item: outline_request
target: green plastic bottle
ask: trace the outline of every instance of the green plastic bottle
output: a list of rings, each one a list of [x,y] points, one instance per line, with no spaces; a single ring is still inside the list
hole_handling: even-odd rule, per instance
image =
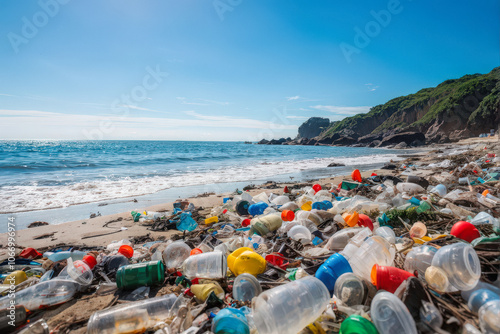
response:
[[[123,266],[118,269],[116,275],[117,288],[130,289],[142,286],[150,286],[162,283],[165,278],[165,268],[162,261],[152,261]]]
[[[359,315],[351,315],[342,322],[339,334],[379,334],[374,324],[368,320]]]

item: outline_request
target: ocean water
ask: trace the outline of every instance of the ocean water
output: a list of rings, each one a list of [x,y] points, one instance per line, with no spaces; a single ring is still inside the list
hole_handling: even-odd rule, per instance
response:
[[[400,150],[318,146],[282,146],[245,144],[241,142],[140,141],[0,141],[0,214],[19,213],[30,211],[69,207],[75,205],[152,194],[181,187],[212,185],[209,190],[217,192],[225,184],[270,179],[295,180],[333,175],[350,170],[355,166],[360,168],[377,167],[405,152]],[[325,168],[330,162],[340,162],[346,164],[346,168]]]

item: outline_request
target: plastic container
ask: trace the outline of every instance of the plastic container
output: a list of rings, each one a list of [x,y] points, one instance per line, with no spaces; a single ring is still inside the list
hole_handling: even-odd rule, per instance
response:
[[[74,251],[63,251],[54,253],[49,256],[47,258],[53,262],[56,262],[64,260],[69,258],[70,257],[74,260],[82,260],[85,255],[87,255],[86,252],[76,250]]]
[[[396,237],[394,232],[393,229],[387,226],[383,226],[376,229],[375,228],[374,234],[378,236],[382,237],[386,240],[391,244],[395,244],[396,242]]]
[[[401,284],[410,277],[414,277],[414,275],[404,270],[398,268],[387,266],[380,266],[376,264],[372,267],[371,276],[371,280],[372,284],[376,286],[378,290],[385,290],[393,294]]]
[[[226,277],[227,269],[227,263],[226,256],[221,252],[210,252],[188,257],[181,266],[180,270],[186,277],[191,278],[212,278],[217,279]]]
[[[483,334],[496,334],[500,333],[500,300],[495,300],[486,303],[480,308],[478,313],[480,326],[481,330]]]
[[[208,283],[206,284],[196,284],[192,285],[190,289],[192,293],[196,296],[199,301],[204,302],[207,300],[211,293],[215,293],[216,296],[220,299],[224,299],[224,295],[225,295],[224,291],[221,286],[217,283]]]
[[[480,289],[486,289],[490,290],[499,295],[500,295],[500,288],[491,284],[482,281],[478,281],[478,282],[475,287],[469,290],[462,290],[461,293],[462,298],[467,301],[469,300],[472,293]]]
[[[447,190],[445,185],[441,184],[440,184],[436,186],[429,192],[439,195],[440,197],[444,197],[447,193]]]
[[[271,201],[272,203],[280,206],[290,202],[290,198],[289,197],[285,195],[280,195],[282,196],[278,196]]]
[[[337,279],[342,275],[346,273],[352,273],[352,269],[351,266],[347,260],[343,255],[339,253],[335,253],[328,258],[319,268],[315,273],[315,277],[319,279],[325,285],[329,292],[332,297],[334,292]]]
[[[70,258],[68,258],[68,264],[66,268],[69,277],[84,286],[90,285],[92,282],[94,276],[92,270],[86,263],[81,260],[74,261]],[[61,276],[61,272],[60,274],[59,276]]]
[[[253,318],[254,322],[259,334],[296,334],[313,321],[320,316],[328,304],[330,299],[330,295],[327,288],[319,279],[309,276],[271,289],[264,292],[252,300]]]
[[[263,214],[265,209],[268,208],[269,205],[267,203],[263,202],[258,202],[258,203],[250,205],[248,209],[248,213],[253,216],[255,216]]]
[[[244,273],[247,273],[255,276],[264,272],[266,268],[267,264],[266,260],[260,255],[255,252],[251,249],[247,247],[241,247],[230,254],[227,258],[227,265],[231,271],[237,276]]]
[[[349,259],[349,263],[354,273],[363,279],[370,280],[371,276],[371,271],[374,265],[377,264],[384,266],[388,266],[392,265],[395,255],[395,251],[385,239],[379,236],[373,236],[366,239],[363,243]]]
[[[216,223],[218,223],[219,219],[218,220],[218,216],[214,216],[210,217],[204,220],[205,225],[210,225]]]
[[[123,266],[119,268],[116,274],[117,288],[130,289],[142,286],[150,286],[163,283],[165,276],[165,269],[164,264],[160,261],[149,261],[151,262],[146,262]]]
[[[480,233],[474,225],[466,221],[460,221],[456,223],[455,223],[452,228],[450,232],[450,234],[456,237],[471,243],[474,239],[481,237]]]
[[[433,257],[437,251],[437,248],[428,245],[424,245],[419,247],[415,247],[409,252],[407,254],[405,259],[404,268],[407,272],[413,273],[417,272],[419,277],[424,278],[426,269],[431,266]]]
[[[308,228],[304,226],[300,225],[295,225],[287,233],[288,237],[296,241],[300,241],[305,244],[306,243],[310,242],[312,239],[312,235]]]
[[[412,195],[425,192],[425,189],[423,188],[419,185],[415,183],[403,182],[399,182],[396,186],[396,188],[399,192],[404,193],[402,192]]]
[[[189,257],[191,253],[191,248],[186,244],[182,241],[178,240],[168,245],[163,252],[162,257],[165,264],[166,268],[177,268],[181,266],[185,259]]]
[[[367,287],[363,280],[358,277],[352,273],[344,273],[336,280],[334,290],[334,295],[344,303],[348,306],[362,305],[367,297]]]
[[[295,217],[295,213],[291,210],[283,210],[281,214],[281,217],[283,221],[293,221]]]
[[[264,237],[270,233],[280,228],[282,224],[282,222],[280,214],[270,214],[264,216],[255,218],[251,220],[251,228],[249,232],[249,235],[256,233]]]
[[[351,315],[342,322],[341,325],[339,334],[379,334],[374,324],[365,318],[356,314]]]
[[[371,317],[379,333],[393,333],[417,334],[417,328],[414,320],[407,308],[403,302],[393,294],[386,291],[381,291],[376,294],[371,303]]]
[[[474,225],[489,224],[493,224],[498,223],[498,220],[489,214],[485,212],[479,212],[470,222]]]
[[[427,229],[426,225],[421,222],[418,222],[414,223],[409,232],[411,238],[420,238],[424,237],[427,233]]]
[[[80,284],[72,280],[57,279],[56,278],[51,280],[42,282],[17,292],[16,291],[15,301],[16,305],[22,305],[29,311],[35,311],[39,309],[61,304],[62,304],[72,299],[76,292],[78,292],[80,288]],[[11,298],[6,296],[0,299],[0,309],[7,308],[10,304]]]
[[[262,291],[261,285],[258,281],[253,275],[244,273],[237,276],[233,284],[233,298],[240,301],[251,301],[255,297],[259,295]]]
[[[130,264],[129,260],[124,256],[120,254],[119,254],[111,256],[107,257],[106,257],[101,261],[104,262],[104,268],[106,273],[112,272],[114,273],[121,267]]]
[[[349,240],[362,230],[359,226],[354,228],[349,228],[343,229],[337,232],[333,235],[330,238],[325,246],[326,249],[333,250],[341,250],[348,244]]]
[[[294,211],[300,208],[299,207],[295,202],[288,202],[280,207],[280,210],[284,211],[285,210],[289,210]]]
[[[471,294],[467,304],[470,310],[474,313],[478,313],[479,309],[485,304],[488,302],[495,300],[499,300],[500,296],[494,292],[488,289],[478,289]]]
[[[262,192],[258,194],[254,196],[253,195],[252,201],[256,203],[261,202],[265,202],[263,203],[269,204],[269,197],[266,192]]]
[[[481,274],[481,268],[479,259],[475,251],[471,245],[460,242],[444,246],[437,251],[432,262],[432,266],[441,268],[446,274],[451,285],[452,285],[459,290],[471,290],[477,283]]]
[[[211,329],[214,334],[249,334],[250,332],[247,319],[244,312],[239,309],[231,308],[225,308],[219,311],[213,320]]]
[[[174,294],[170,294],[162,296],[125,304],[102,310],[95,312],[90,318],[87,325],[87,334],[108,334],[131,333],[144,333],[148,328],[152,328],[157,322],[163,322],[170,317],[170,311],[177,298]]]

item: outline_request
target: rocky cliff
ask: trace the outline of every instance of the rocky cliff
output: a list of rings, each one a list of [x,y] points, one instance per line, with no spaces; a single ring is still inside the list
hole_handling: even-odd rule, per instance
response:
[[[298,132],[298,138],[309,138],[307,139],[313,138],[317,136],[322,132],[326,130],[330,125],[330,120],[327,118],[315,117],[311,117],[299,127]]]

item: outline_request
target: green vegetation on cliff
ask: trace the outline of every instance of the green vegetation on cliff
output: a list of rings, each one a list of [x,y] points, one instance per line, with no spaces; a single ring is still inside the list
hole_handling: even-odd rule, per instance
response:
[[[320,138],[331,138],[335,133],[343,134],[354,133],[358,136],[382,134],[392,131],[403,131],[408,130],[425,132],[436,123],[449,131],[462,130],[470,125],[472,133],[491,127],[493,122],[499,122],[500,94],[500,67],[484,75],[478,74],[466,75],[458,79],[447,80],[433,88],[426,88],[412,94],[395,98],[382,105],[374,106],[367,114],[359,114],[334,123],[327,129],[320,134]]]

